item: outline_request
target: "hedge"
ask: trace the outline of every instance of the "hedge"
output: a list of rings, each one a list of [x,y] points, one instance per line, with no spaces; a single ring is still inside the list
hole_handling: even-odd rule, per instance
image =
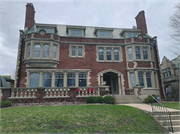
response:
[[[104,103],[109,104],[114,104],[115,102],[115,98],[111,96],[105,96],[104,99]]]
[[[9,107],[12,106],[12,102],[8,100],[9,101],[2,101],[1,104],[1,108]]]
[[[103,101],[103,97],[99,96],[90,96],[86,98],[86,103],[102,103]]]

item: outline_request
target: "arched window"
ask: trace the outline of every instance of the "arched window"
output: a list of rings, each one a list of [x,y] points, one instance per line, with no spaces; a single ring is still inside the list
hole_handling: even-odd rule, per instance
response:
[[[107,48],[106,50],[106,54],[107,60],[111,60],[111,49]]]
[[[140,48],[138,47],[135,48],[136,55],[136,59],[141,59],[140,50]]]
[[[75,86],[75,74],[68,74],[67,77],[67,84],[68,88],[70,86]]]
[[[37,73],[34,73],[30,74],[30,87],[39,87],[39,74]]]
[[[41,48],[39,44],[36,44],[34,47],[34,57],[40,57],[40,48]]]
[[[80,73],[79,76],[79,87],[86,87],[87,83],[86,85],[87,81],[86,78],[86,74],[82,73]]]
[[[49,45],[47,44],[43,46],[43,57],[49,57]]]
[[[51,74],[49,73],[44,73],[43,76],[43,87],[51,87]]]
[[[99,48],[98,51],[99,56],[99,60],[104,60],[104,50],[101,48]]]
[[[28,45],[28,49],[27,56],[29,59],[31,50],[31,45],[29,43]]]
[[[148,59],[148,53],[147,48],[143,48],[143,59]]]
[[[139,85],[140,86],[144,86],[143,77],[143,73],[138,73]]]
[[[114,60],[117,61],[119,60],[119,50],[118,49],[114,49]]]
[[[57,46],[53,45],[53,58],[56,58]]]
[[[131,84],[133,88],[135,85],[135,78],[134,73],[129,74],[131,75]]]
[[[146,73],[146,75],[147,87],[152,87],[151,82],[151,77],[150,73]]]
[[[59,73],[55,75],[55,87],[63,87],[63,74]]]

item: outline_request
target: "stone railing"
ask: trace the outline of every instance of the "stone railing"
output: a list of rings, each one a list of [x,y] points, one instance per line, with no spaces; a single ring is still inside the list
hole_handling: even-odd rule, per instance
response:
[[[37,93],[37,88],[21,88],[17,87],[19,88],[11,88],[11,97],[10,95],[9,99],[25,99],[28,98],[26,99],[33,98],[37,98],[35,95],[36,91]]]
[[[95,96],[100,96],[100,92],[99,87],[80,87],[76,89],[77,93],[77,97],[82,97]]]
[[[45,96],[42,98],[69,98],[70,97],[69,92],[70,94],[70,88],[66,87],[57,87],[51,88],[52,87],[48,88],[45,88]]]

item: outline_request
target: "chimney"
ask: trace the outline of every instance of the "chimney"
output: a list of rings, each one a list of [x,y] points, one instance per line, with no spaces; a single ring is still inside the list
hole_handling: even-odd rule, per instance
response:
[[[140,13],[134,18],[136,19],[137,29],[140,29],[141,30],[141,34],[144,35],[148,34],[147,33],[147,29],[145,17],[145,13],[144,10],[142,11],[138,12]]]
[[[27,27],[29,31],[33,26],[35,21],[34,20],[35,16],[35,12],[34,9],[35,11],[33,4],[31,3],[27,3],[26,8],[25,24],[25,28],[24,26],[25,29]]]

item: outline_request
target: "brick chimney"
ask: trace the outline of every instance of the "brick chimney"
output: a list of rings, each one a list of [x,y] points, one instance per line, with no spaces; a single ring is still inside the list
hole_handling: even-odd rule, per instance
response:
[[[33,27],[35,21],[34,20],[35,16],[35,12],[34,7],[32,3],[27,3],[26,7],[26,11],[25,22],[25,27],[24,28],[28,27],[28,31],[29,30]]]
[[[145,12],[144,11],[140,11],[138,15],[135,17],[137,26],[138,27],[136,28],[141,30],[141,34],[146,35],[147,31],[147,28],[145,16]]]

